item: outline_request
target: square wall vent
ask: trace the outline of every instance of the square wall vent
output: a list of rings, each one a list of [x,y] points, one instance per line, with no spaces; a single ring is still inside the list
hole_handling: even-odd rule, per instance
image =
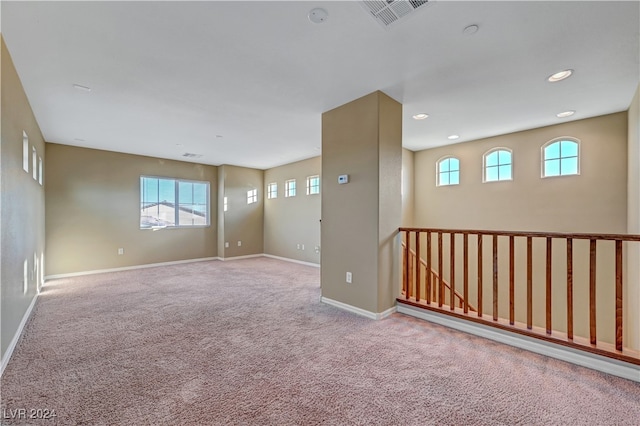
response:
[[[435,0],[364,0],[360,3],[366,11],[384,28],[388,28],[405,19],[418,9],[426,7]]]

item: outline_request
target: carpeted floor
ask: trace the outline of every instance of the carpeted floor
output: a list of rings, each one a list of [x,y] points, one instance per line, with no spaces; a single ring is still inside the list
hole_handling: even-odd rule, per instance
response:
[[[2,424],[65,425],[598,425],[640,425],[640,384],[516,349],[398,314],[382,321],[372,321],[320,303],[319,269],[265,258],[223,262],[204,262],[72,278],[49,282],[40,297],[25,332],[1,380]],[[6,417],[22,408],[55,410],[55,420],[11,420]]]

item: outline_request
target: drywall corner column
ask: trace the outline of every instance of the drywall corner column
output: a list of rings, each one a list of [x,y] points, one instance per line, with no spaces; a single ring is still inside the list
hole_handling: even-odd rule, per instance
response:
[[[321,237],[323,252],[321,259],[321,291],[323,297],[347,304],[374,313],[380,313],[394,306],[399,287],[396,242],[397,229],[400,225],[402,203],[400,194],[402,158],[402,105],[378,91],[327,112],[322,115],[322,214]],[[338,184],[339,175],[349,175],[349,183]],[[347,272],[352,273],[352,283],[346,283]]]
[[[218,177],[220,182],[219,193],[222,198],[220,205],[219,215],[224,217],[218,221],[219,226],[218,233],[218,257],[224,258],[263,254],[264,250],[264,195],[263,191],[264,185],[264,171],[256,169],[227,165],[221,165]],[[255,202],[248,203],[248,192],[252,190],[257,190],[257,198]],[[224,202],[225,196],[227,209]]]
[[[628,174],[627,189],[628,193],[627,204],[627,232],[631,234],[640,234],[640,86],[639,86],[628,111]],[[626,264],[627,264],[627,273],[625,281],[625,292],[624,297],[626,302],[623,308],[626,313],[625,333],[624,338],[625,346],[638,350],[640,349],[640,243],[628,244]]]

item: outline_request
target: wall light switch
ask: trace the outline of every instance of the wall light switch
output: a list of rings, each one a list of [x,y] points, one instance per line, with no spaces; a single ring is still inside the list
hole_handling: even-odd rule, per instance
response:
[[[341,184],[345,184],[349,182],[349,175],[345,174],[338,176],[338,183]]]
[[[350,272],[346,272],[346,282],[348,283],[352,283],[352,273]]]
[[[229,242],[225,242],[225,248],[229,248]]]
[[[124,249],[122,248],[118,248],[118,255],[123,255],[124,253]]]
[[[242,242],[240,241],[239,242],[238,240],[237,245],[239,248],[242,244]]]

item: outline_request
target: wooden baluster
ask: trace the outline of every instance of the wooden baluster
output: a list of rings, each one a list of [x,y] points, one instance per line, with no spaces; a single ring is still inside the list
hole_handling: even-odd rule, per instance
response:
[[[514,236],[510,236],[509,239],[509,319],[510,325],[514,325],[515,317],[514,313],[515,305],[514,298],[515,294],[514,289],[515,276],[514,269],[515,269],[514,258],[515,247],[514,240]]]
[[[596,327],[596,253],[596,239],[590,239],[590,270],[589,289],[590,327],[590,343],[595,346],[597,342]]]
[[[410,232],[405,230],[405,257],[406,261],[404,267],[404,273],[406,285],[405,288],[405,298],[408,299],[410,298],[409,276],[410,266]]]
[[[438,232],[438,265],[439,285],[438,306],[441,307],[443,306],[444,298],[444,293],[443,270],[443,239],[442,232]]]
[[[527,237],[527,328],[531,330],[532,328],[532,276],[533,278],[532,269],[532,237]]]
[[[450,302],[449,300],[450,306],[450,310],[454,311],[455,307],[455,234],[451,232],[450,237]]]
[[[616,254],[616,269],[615,273],[616,279],[616,291],[615,289],[616,307],[615,309],[616,313],[616,350],[622,351],[623,347],[623,248],[621,240],[615,240]]]
[[[495,233],[493,236],[492,248],[493,260],[493,320],[497,322],[498,316],[498,237]]]
[[[567,238],[567,331],[568,339],[573,340],[573,249],[572,238]]]
[[[421,277],[420,270],[421,266],[420,247],[420,235],[419,231],[416,231],[415,236],[416,239],[415,244],[415,256],[416,260],[415,269],[416,279],[415,277],[416,285],[416,292],[415,294],[416,302],[420,302],[420,297]]]
[[[469,309],[468,298],[469,298],[468,289],[468,234],[464,233],[463,236],[463,261],[464,265],[463,272],[463,311],[466,315]]]
[[[426,244],[426,249],[427,253],[426,260],[426,301],[429,305],[432,299],[431,295],[432,279],[431,256],[432,252],[431,251],[431,233],[427,231],[426,239],[427,237]]]
[[[552,238],[547,236],[546,241],[546,308],[546,333],[550,335],[552,332]]]
[[[477,259],[478,279],[478,298],[477,305],[478,303],[477,312],[478,317],[482,317],[483,307],[483,266],[482,245],[483,235],[478,233],[477,239],[478,237],[477,246],[478,244],[477,253],[478,261]]]

